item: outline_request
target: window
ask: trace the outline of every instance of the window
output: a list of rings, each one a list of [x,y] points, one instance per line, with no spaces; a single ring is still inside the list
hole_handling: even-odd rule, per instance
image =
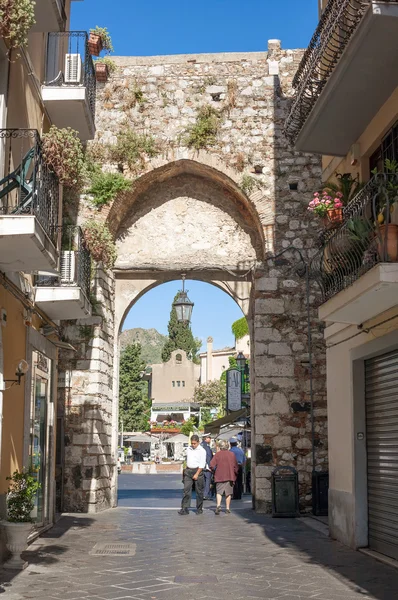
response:
[[[370,166],[371,171],[376,168],[380,172],[384,171],[384,163],[386,159],[394,160],[398,160],[398,123],[396,123],[390,131],[386,135],[383,139],[381,144],[372,155],[369,160]]]
[[[182,381],[182,387],[185,387],[185,381]]]
[[[175,381],[172,381],[172,387],[175,387]]]
[[[177,381],[177,387],[180,387],[181,382],[179,381]]]
[[[176,357],[176,362],[178,363],[182,363],[182,356],[181,354],[177,354]]]

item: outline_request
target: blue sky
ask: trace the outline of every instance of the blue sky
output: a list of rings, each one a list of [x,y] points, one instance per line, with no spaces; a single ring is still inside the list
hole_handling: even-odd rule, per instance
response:
[[[268,39],[281,39],[283,48],[293,48],[306,47],[317,24],[318,12],[318,0],[196,0],[149,0],[142,2],[135,0],[86,0],[72,3],[71,30],[88,30],[96,26],[107,27],[111,35],[116,55],[149,55],[244,51],[266,51]],[[234,341],[231,332],[231,323],[242,316],[240,309],[228,295],[211,285],[193,281],[188,284],[191,299],[195,302],[192,325],[194,335],[205,341],[211,334],[216,348],[233,345]],[[148,293],[133,307],[124,324],[124,328],[140,327],[155,328],[166,335],[171,303],[180,283],[174,282],[157,287]]]
[[[89,30],[97,25],[107,28],[111,34],[116,55],[143,55],[176,54],[233,51],[265,51],[268,39],[276,38],[281,39],[283,48],[306,47],[316,26],[318,0],[149,0],[142,2],[134,0],[85,0],[81,2],[72,2],[72,30]]]
[[[195,337],[200,337],[205,345],[208,336],[212,336],[214,340],[214,348],[220,348],[234,345],[234,338],[231,332],[231,323],[243,316],[240,308],[230,296],[215,286],[198,281],[187,280],[185,289],[189,290],[188,296],[194,304],[192,316],[192,330]],[[159,286],[151,290],[139,299],[129,312],[123,325],[123,330],[136,327],[155,328],[161,333],[167,335],[167,328],[171,307],[175,294],[181,287],[181,282],[174,281]]]

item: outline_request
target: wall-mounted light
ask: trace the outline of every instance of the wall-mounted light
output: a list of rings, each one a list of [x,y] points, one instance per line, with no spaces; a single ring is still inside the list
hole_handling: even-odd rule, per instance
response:
[[[15,371],[16,379],[9,380],[5,379],[3,383],[10,383],[13,385],[20,385],[22,377],[28,372],[29,368],[29,364],[23,359],[21,360],[20,360]]]

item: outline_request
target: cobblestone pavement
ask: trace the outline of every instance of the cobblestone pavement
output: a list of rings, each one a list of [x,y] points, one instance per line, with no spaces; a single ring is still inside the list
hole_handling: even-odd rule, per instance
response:
[[[305,520],[275,519],[254,513],[242,506],[231,515],[215,516],[213,509],[207,508],[201,517],[192,510],[188,516],[180,517],[174,509],[117,508],[98,515],[66,515],[53,528],[33,543],[25,554],[30,567],[12,579],[2,571],[0,591],[4,600],[46,599],[53,600],[196,600],[215,599],[222,600],[265,599],[298,600],[318,599],[323,600],[398,600],[398,571],[359,553],[349,550],[306,525]],[[129,553],[113,556],[103,553],[117,544],[130,544],[124,551]]]

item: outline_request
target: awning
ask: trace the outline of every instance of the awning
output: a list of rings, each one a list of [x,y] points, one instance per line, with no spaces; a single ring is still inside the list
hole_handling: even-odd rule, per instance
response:
[[[206,432],[213,433],[218,433],[221,427],[225,425],[231,424],[238,420],[247,416],[248,412],[247,408],[240,409],[242,410],[232,412],[226,416],[209,423],[205,426]]]
[[[137,434],[139,435],[124,437],[124,441],[140,443],[150,443],[153,441],[153,437],[149,435],[141,434]]]

